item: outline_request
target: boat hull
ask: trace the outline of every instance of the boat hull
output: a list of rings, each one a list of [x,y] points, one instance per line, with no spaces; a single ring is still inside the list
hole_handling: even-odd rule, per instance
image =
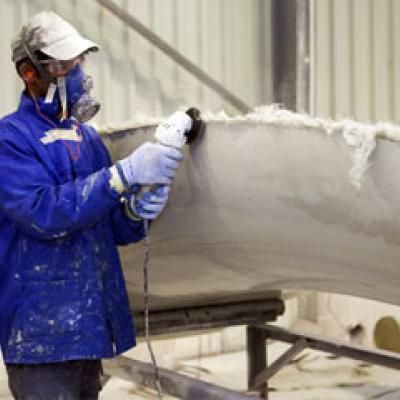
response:
[[[354,149],[348,145],[341,134],[328,135],[323,129],[248,122],[233,123],[209,122],[205,134],[186,151],[185,158],[172,188],[169,205],[151,229],[150,288],[152,307],[158,309],[208,305],[229,300],[243,301],[277,296],[277,290],[296,289],[341,293],[400,304],[400,178],[400,148],[398,144],[385,140],[380,140],[370,159],[371,165],[364,174],[360,190],[350,183],[349,174],[353,164]],[[120,250],[132,308],[142,308],[142,286],[141,265],[143,258],[143,245],[131,245]],[[153,139],[154,126],[109,133],[105,140],[114,159],[122,158],[144,141]]]

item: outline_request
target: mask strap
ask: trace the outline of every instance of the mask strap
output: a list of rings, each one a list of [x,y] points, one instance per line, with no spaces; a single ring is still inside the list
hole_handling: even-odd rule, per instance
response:
[[[48,88],[46,96],[44,102],[46,103],[44,104],[49,104],[53,102],[54,96],[55,94],[57,89],[57,85],[53,84],[55,83],[50,83]]]
[[[60,96],[62,114],[60,120],[62,121],[66,119],[67,119],[67,99],[66,86],[65,77],[61,76],[57,78],[57,84],[59,92],[59,98]]]

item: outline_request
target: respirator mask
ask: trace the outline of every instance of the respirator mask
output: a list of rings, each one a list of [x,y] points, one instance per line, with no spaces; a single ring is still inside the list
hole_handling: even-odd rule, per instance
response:
[[[100,108],[100,103],[89,94],[93,88],[93,81],[91,76],[85,74],[81,64],[81,56],[76,59],[67,61],[51,60],[38,61],[47,66],[47,71],[53,75],[57,75],[56,82],[50,82],[45,101],[47,104],[52,103],[55,99],[60,101],[61,109],[61,121],[70,116],[74,117],[77,121],[83,123],[93,118]]]
[[[71,60],[38,60],[35,54],[29,51],[28,45],[26,47],[27,53],[43,79],[50,83],[47,92],[45,100],[45,104],[52,104],[59,101],[61,106],[61,121],[72,115],[77,121],[83,123],[93,118],[100,108],[100,103],[89,94],[93,87],[93,81],[91,76],[85,74],[81,64],[83,55]]]
[[[91,96],[90,93],[93,88],[93,81],[90,75],[86,75],[80,63],[78,63],[64,76],[59,76],[57,79],[57,90],[61,105],[62,115],[62,119],[66,119],[69,115],[73,117],[79,122],[83,123],[93,118],[100,108],[100,103]]]

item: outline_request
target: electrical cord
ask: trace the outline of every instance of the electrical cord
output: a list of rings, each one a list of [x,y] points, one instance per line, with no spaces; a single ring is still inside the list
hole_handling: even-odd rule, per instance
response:
[[[158,399],[162,400],[162,390],[159,377],[159,371],[155,356],[152,347],[150,335],[149,330],[149,288],[148,267],[150,251],[149,221],[146,219],[143,220],[144,228],[144,253],[143,268],[144,290],[144,311],[145,333],[147,346],[150,354],[154,370],[155,382],[156,389],[157,391]]]

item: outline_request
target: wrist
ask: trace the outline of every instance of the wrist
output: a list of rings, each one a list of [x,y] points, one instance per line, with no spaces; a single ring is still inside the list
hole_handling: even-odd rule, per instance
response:
[[[125,212],[128,217],[132,220],[138,222],[143,220],[135,211],[132,206],[134,205],[134,196],[132,196],[130,200],[125,201]]]
[[[118,193],[121,194],[128,189],[127,188],[126,186],[125,186],[123,178],[122,178],[120,173],[119,173],[117,165],[115,164],[109,168],[110,176],[109,183],[110,187]]]
[[[120,162],[116,162],[115,165],[116,170],[121,181],[125,189],[125,190],[129,190],[130,186],[131,186],[126,178],[122,167]]]

